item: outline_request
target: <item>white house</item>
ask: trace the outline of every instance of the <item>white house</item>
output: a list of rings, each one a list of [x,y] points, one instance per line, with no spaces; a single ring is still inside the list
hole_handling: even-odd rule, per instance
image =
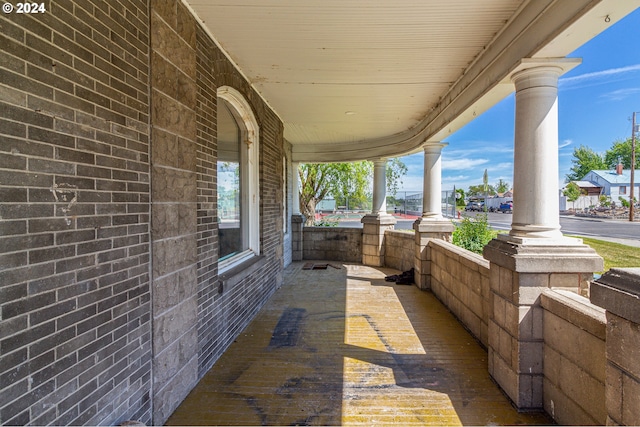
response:
[[[631,195],[631,170],[624,170],[620,167],[615,170],[592,170],[581,180],[592,183],[595,186],[601,188],[601,194],[603,195],[610,196],[612,200],[617,201],[620,196],[626,199]],[[634,195],[638,200],[640,192],[640,184],[637,177],[634,184]]]

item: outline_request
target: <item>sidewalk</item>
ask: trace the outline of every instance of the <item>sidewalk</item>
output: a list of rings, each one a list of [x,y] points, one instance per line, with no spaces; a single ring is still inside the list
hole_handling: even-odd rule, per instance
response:
[[[168,420],[167,425],[450,425],[549,424],[550,420],[545,415],[518,413],[490,378],[487,371],[487,354],[431,293],[420,291],[414,286],[404,286],[384,281],[384,277],[397,271],[334,262],[325,270],[303,270],[304,261],[288,266],[285,272],[285,283]]]

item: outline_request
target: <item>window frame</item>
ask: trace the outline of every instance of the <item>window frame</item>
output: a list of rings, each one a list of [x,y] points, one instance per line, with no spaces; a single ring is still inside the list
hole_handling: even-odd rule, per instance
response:
[[[240,147],[243,151],[240,156],[241,168],[240,188],[241,218],[240,224],[243,235],[243,247],[246,243],[247,249],[220,262],[218,268],[219,274],[229,270],[256,256],[260,256],[260,214],[259,209],[260,205],[259,190],[259,126],[252,109],[242,94],[234,88],[227,86],[223,86],[217,89],[217,98],[222,99],[228,103],[231,111],[240,129]]]

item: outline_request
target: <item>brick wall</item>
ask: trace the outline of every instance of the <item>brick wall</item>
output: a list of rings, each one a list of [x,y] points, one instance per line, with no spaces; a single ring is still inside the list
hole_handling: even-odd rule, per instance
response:
[[[284,153],[283,128],[281,122],[249,85],[180,2],[168,0],[152,2],[152,83],[153,167],[154,317],[154,424],[162,424],[192,388],[233,341],[282,282],[283,260],[282,235],[283,159]],[[216,188],[216,171],[217,151],[216,134],[217,88],[228,85],[243,94],[251,106],[260,126],[260,210],[261,260],[219,278],[217,263],[218,239]]]
[[[283,125],[275,115],[203,30],[198,27],[196,33],[197,52],[196,69],[198,91],[196,124],[197,128],[198,200],[198,316],[199,376],[204,375],[281,284],[284,266],[282,221],[283,161],[285,154],[285,142],[283,138]],[[217,206],[214,198],[217,149],[215,141],[216,129],[216,90],[222,86],[229,86],[240,92],[250,104],[260,126],[260,151],[259,155],[261,260],[238,274],[229,274],[222,278],[218,277],[217,262],[210,261],[217,258],[218,245]]]
[[[0,299],[2,312],[0,334],[0,424],[113,424],[126,419],[151,420],[151,336],[149,275],[149,133],[148,8],[146,2],[51,2],[46,2],[47,13],[31,15],[2,14],[0,42],[0,213]]]
[[[48,3],[45,15],[0,15],[0,77],[0,217],[0,424],[116,424],[129,418],[160,425],[201,376],[206,372],[283,281],[283,173],[285,149],[281,122],[199,26],[181,2],[172,0],[91,3],[80,0]],[[216,89],[224,84],[233,87],[246,97],[260,125],[260,215],[261,257],[237,274],[218,275],[216,207]]]

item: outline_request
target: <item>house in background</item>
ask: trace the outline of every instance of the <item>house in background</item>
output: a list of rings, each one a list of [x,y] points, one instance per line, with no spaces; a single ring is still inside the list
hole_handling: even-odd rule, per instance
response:
[[[578,181],[572,181],[580,188],[583,195],[591,197],[593,196],[598,197],[603,193],[603,187],[593,183],[594,182],[583,180]]]
[[[594,192],[596,188],[600,189],[599,194],[609,196],[613,201],[617,201],[620,196],[627,199],[631,196],[631,171],[623,169],[621,165],[618,165],[615,170],[592,170],[580,181],[590,183]],[[639,199],[640,189],[640,182],[636,179],[634,185],[634,189],[633,194],[636,199]]]

